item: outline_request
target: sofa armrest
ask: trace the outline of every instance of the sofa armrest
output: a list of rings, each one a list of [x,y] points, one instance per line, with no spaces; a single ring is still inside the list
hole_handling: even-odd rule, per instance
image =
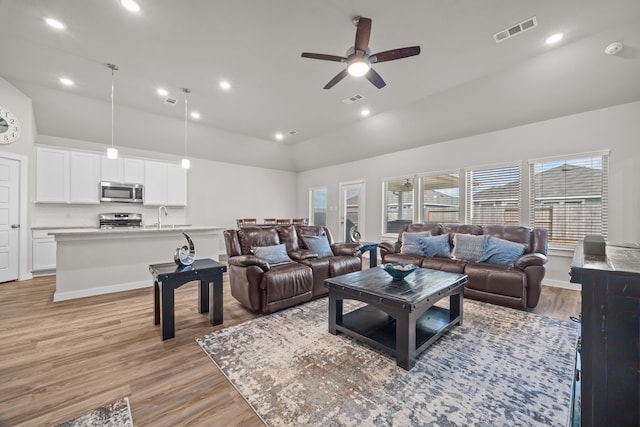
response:
[[[399,253],[400,251],[400,246],[398,242],[396,241],[382,241],[384,242],[380,242],[378,246],[380,250],[381,257],[384,258],[384,255],[392,253]]]
[[[332,251],[335,256],[358,256],[360,253],[360,249],[362,245],[358,243],[335,243],[331,245]]]
[[[258,266],[264,271],[270,270],[270,266],[265,260],[254,255],[241,255],[237,256],[228,258],[228,264],[231,265],[241,267]]]
[[[307,259],[317,258],[318,254],[308,249],[299,249],[297,250],[293,250],[288,252],[289,257],[295,261],[301,261]]]
[[[524,255],[516,261],[514,267],[523,270],[527,267],[532,266],[541,266],[547,263],[547,257],[540,253],[530,253]]]

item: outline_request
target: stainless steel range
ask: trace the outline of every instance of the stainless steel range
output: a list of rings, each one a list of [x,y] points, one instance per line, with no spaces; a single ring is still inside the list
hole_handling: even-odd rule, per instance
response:
[[[99,215],[99,225],[100,229],[129,228],[138,228],[142,227],[142,214],[138,213],[104,213]]]

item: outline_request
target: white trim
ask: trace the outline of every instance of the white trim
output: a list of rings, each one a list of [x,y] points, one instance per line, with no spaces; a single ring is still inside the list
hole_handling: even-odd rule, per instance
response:
[[[119,292],[143,288],[154,286],[151,280],[144,280],[146,281],[131,282],[86,289],[76,291],[62,292],[55,291],[53,301],[55,302],[80,298],[99,295]]]
[[[14,160],[19,162],[20,187],[19,202],[19,219],[20,223],[19,236],[19,255],[18,280],[28,280],[33,277],[31,273],[28,269],[28,240],[27,238],[30,233],[30,226],[28,226],[28,218],[27,214],[28,204],[28,157],[14,153],[4,152],[0,152],[0,157]]]
[[[545,286],[560,288],[581,291],[581,285],[577,283],[572,283],[564,281],[559,280],[547,279],[543,279],[543,281],[542,285]]]
[[[581,158],[589,157],[606,156],[610,156],[610,150],[608,149],[596,151],[581,153],[573,153],[569,154],[546,157],[542,158],[528,159],[528,163],[530,164],[556,161],[571,160]]]

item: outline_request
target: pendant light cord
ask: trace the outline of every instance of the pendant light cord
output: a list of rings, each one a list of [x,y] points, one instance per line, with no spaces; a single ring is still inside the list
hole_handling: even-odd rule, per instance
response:
[[[185,115],[184,146],[184,154],[185,160],[187,157],[187,151],[188,129],[188,95],[191,91],[187,88],[182,89],[185,94]]]

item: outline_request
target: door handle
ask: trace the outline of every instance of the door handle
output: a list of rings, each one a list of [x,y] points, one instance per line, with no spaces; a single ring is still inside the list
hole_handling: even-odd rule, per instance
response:
[[[20,228],[20,224],[12,224],[11,227],[12,229],[16,229]]]

